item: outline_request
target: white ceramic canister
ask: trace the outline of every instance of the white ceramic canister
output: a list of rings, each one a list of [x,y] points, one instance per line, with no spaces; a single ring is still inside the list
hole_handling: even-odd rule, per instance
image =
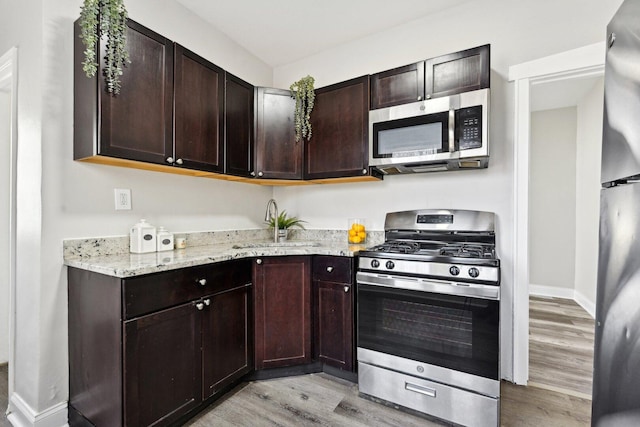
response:
[[[139,223],[135,224],[130,231],[130,252],[135,253],[145,253],[156,252],[156,229],[152,224],[147,223],[145,219],[141,219]]]
[[[165,251],[169,251],[174,249],[174,238],[173,234],[168,231],[163,227],[159,227],[157,233],[156,237],[157,241],[157,251],[160,252]]]

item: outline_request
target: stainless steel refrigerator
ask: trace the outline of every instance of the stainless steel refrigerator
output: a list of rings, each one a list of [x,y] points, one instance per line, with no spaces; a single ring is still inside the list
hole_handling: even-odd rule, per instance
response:
[[[607,28],[607,50],[605,74],[604,121],[601,178],[600,238],[596,314],[592,426],[640,426],[640,0],[625,0]]]

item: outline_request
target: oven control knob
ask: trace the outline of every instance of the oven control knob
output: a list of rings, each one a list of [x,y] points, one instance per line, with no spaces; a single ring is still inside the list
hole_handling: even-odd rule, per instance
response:
[[[480,273],[478,269],[474,267],[473,267],[468,270],[469,275],[473,278],[477,278],[478,277]]]
[[[392,269],[396,266],[395,265],[392,261],[387,261],[385,265],[387,269],[391,270]]]
[[[374,259],[375,260],[372,260],[370,264],[371,264],[371,267],[376,268],[378,268],[380,264],[380,262],[379,261]]]
[[[454,276],[455,276],[459,275],[460,271],[460,269],[456,266],[451,266],[449,270],[450,274]]]

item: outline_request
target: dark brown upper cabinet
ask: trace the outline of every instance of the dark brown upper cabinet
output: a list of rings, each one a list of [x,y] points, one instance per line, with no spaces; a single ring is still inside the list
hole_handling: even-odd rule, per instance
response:
[[[381,72],[370,76],[371,92],[371,109],[377,109],[475,90],[482,89],[490,87],[490,45],[485,45],[445,55],[408,65]]]
[[[317,179],[368,176],[368,121],[369,99],[369,76],[363,76],[347,81],[317,89],[314,109],[311,114],[312,137],[309,141],[305,140],[304,155],[304,179]]]
[[[135,166],[134,161],[200,171],[224,173],[224,70],[185,48],[129,19],[127,23],[127,46],[131,62],[127,65],[121,78],[121,92],[116,97],[107,93],[102,76],[103,63],[94,78],[88,79],[82,69],[84,45],[76,38],[74,50],[74,158],[104,163]],[[100,42],[100,57],[104,56],[104,43]],[[76,22],[75,31],[78,37],[79,28]],[[155,169],[148,164],[147,169]]]
[[[225,173],[243,177],[251,177],[254,171],[254,87],[249,83],[229,73],[225,73],[226,77],[225,110],[225,134],[226,162]]]
[[[430,59],[425,62],[425,91],[427,99],[487,88],[490,87],[490,45],[485,45],[458,52],[445,55]]]
[[[425,78],[424,69],[424,61],[416,63],[375,74],[370,76],[371,94],[371,109],[385,108],[391,106],[424,100],[424,87]]]
[[[186,168],[224,173],[224,71],[210,62],[179,45],[175,44],[175,148],[173,162],[166,159],[167,163],[173,163]]]
[[[94,78],[87,78],[82,68],[84,57],[84,46],[79,38],[79,25],[74,26],[75,39],[74,52],[74,159],[80,159],[98,155],[163,164],[173,151],[173,131],[172,120],[173,98],[173,42],[131,20],[127,20],[127,47],[131,63],[127,65],[121,78],[121,92],[116,97],[107,93],[102,73],[105,64],[102,60]],[[104,58],[105,44],[103,39],[99,47],[99,58]]]
[[[295,142],[294,112],[295,102],[289,90],[259,87],[256,91],[256,177],[266,179],[282,179],[297,180],[302,179],[302,165],[303,141]]]

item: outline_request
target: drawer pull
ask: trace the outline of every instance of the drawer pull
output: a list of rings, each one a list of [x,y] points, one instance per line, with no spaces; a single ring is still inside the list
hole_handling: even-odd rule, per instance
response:
[[[202,303],[197,303],[196,306],[197,310],[202,311],[204,308],[204,304]]]
[[[431,388],[418,385],[406,382],[405,383],[405,389],[411,391],[435,398],[436,396],[436,390]]]
[[[208,297],[207,299],[204,299],[203,301],[206,306],[210,306],[211,305],[211,301]]]
[[[257,259],[256,262],[256,264],[261,265],[263,263],[262,259]]]
[[[326,269],[327,272],[331,273],[334,269],[334,267],[330,266],[329,265]]]
[[[200,279],[196,281],[202,286],[205,286],[207,284],[207,280],[203,278],[204,279]]]
[[[349,292],[350,287],[348,286],[344,286],[344,292],[347,293]]]

